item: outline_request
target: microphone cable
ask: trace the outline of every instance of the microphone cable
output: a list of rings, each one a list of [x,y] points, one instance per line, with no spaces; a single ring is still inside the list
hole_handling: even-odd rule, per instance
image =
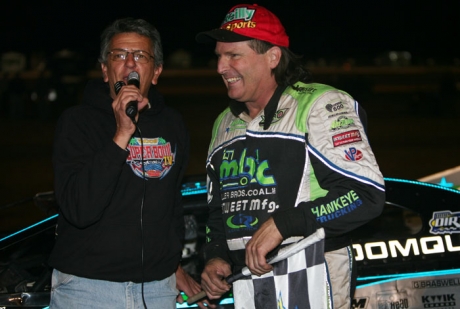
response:
[[[136,130],[138,133],[141,145],[141,160],[142,170],[143,188],[143,192],[141,201],[140,214],[141,241],[141,293],[143,305],[145,309],[147,309],[144,293],[144,280],[145,282],[144,273],[144,232],[143,221],[144,203],[146,195],[146,182],[147,180],[145,176],[144,151],[144,146],[142,133],[139,127],[138,123],[135,119],[135,114],[129,113],[127,109],[126,113],[131,119],[136,128]],[[123,81],[117,81],[114,86],[116,94],[118,94],[120,90],[125,84]],[[136,77],[138,80],[138,74]],[[136,73],[135,71],[131,73]],[[137,107],[136,112],[137,114]],[[132,78],[129,79],[132,80]]]
[[[146,184],[147,180],[145,176],[144,152],[144,146],[142,134],[137,122],[133,121],[136,126],[136,129],[139,134],[139,136],[141,143],[141,157],[142,171],[143,187],[143,191],[141,203],[140,214],[141,241],[141,279],[142,277],[141,286],[141,292],[143,305],[145,309],[147,309],[147,307],[144,295],[144,238],[143,217],[144,207],[144,203],[146,195]]]

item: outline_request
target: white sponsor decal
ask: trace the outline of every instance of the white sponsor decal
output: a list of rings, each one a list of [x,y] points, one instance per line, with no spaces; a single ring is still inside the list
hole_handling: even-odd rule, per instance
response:
[[[431,254],[440,254],[446,252],[456,252],[460,251],[460,246],[453,245],[450,235],[444,235],[444,237],[440,236],[431,236],[419,238],[412,238],[404,240],[391,240],[387,241],[371,242],[363,244],[353,244],[353,248],[355,249],[355,257],[358,262],[366,259],[370,260],[385,259],[390,258],[405,257],[422,254],[426,255]]]

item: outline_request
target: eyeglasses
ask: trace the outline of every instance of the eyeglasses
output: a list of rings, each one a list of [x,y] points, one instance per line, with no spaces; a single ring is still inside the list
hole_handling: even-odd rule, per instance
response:
[[[132,54],[135,62],[142,63],[144,64],[149,62],[151,57],[153,59],[155,58],[152,56],[147,52],[142,50],[130,51],[125,50],[121,49],[116,49],[107,53],[112,61],[124,61],[128,58],[128,54]]]

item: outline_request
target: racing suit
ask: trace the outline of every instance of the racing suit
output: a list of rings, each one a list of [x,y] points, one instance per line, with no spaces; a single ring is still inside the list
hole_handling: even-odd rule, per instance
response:
[[[285,242],[295,236],[308,236],[322,226],[326,232],[325,249],[329,281],[324,284],[332,287],[334,308],[350,307],[350,295],[353,291],[351,242],[346,233],[379,215],[383,208],[385,196],[384,181],[371,148],[360,116],[358,103],[347,93],[326,85],[298,83],[285,87],[279,86],[263,111],[252,120],[248,114],[243,103],[232,101],[229,108],[219,115],[214,124],[207,162],[209,218],[207,224],[207,244],[204,250],[205,260],[219,257],[233,265],[234,271],[244,266],[244,244],[263,222],[272,217]]]

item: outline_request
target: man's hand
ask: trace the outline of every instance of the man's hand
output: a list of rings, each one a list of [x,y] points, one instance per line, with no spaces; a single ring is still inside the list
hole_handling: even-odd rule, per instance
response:
[[[246,246],[246,251],[245,262],[252,274],[260,276],[272,270],[274,267],[266,262],[266,255],[280,244],[283,240],[282,236],[276,226],[273,219],[270,218],[256,231]]]
[[[130,118],[126,114],[126,107],[129,102],[136,101],[138,102],[138,109],[141,110],[148,105],[148,98],[142,96],[138,88],[133,85],[126,85],[121,88],[117,96],[114,100],[112,104],[112,108],[114,112],[115,118],[117,125],[117,129],[115,135],[113,139],[115,143],[123,149],[126,149],[130,139],[136,128],[136,127]],[[136,115],[136,122],[139,116],[140,115]]]
[[[178,290],[185,293],[189,297],[194,295],[200,292],[201,288],[199,284],[179,265],[178,269],[176,271],[176,286]],[[200,301],[196,303],[200,309],[212,308],[216,308],[216,306],[211,304],[207,301]],[[177,297],[177,301],[181,304],[185,301],[180,293]],[[206,303],[207,307],[203,304]]]
[[[231,286],[224,279],[230,275],[231,275],[231,269],[229,264],[225,261],[219,258],[215,258],[208,261],[202,273],[201,278],[201,283],[202,289],[206,292],[208,299],[217,299],[221,297],[225,293],[230,290]]]

